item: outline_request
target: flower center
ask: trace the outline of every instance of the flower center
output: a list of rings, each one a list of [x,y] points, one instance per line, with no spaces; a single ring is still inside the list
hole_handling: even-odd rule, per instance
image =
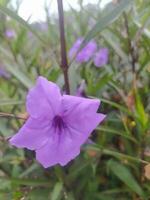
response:
[[[58,115],[54,117],[53,122],[53,126],[54,128],[59,130],[60,131],[65,128],[66,128],[66,125],[63,120],[61,116]]]

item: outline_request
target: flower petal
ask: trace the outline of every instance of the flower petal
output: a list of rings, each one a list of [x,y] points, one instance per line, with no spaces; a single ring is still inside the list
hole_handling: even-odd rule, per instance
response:
[[[63,96],[63,100],[64,114],[64,119],[68,126],[74,129],[83,134],[83,140],[87,138],[89,135],[96,127],[105,117],[105,115],[96,113],[97,110],[100,104],[100,101],[95,99],[88,99],[79,97],[75,97],[66,95]]]
[[[69,51],[69,54],[68,55],[70,59],[73,59],[74,55],[75,56],[79,49],[82,42],[83,42],[83,38],[78,38]]]
[[[46,145],[45,145],[41,148],[37,150],[36,151],[36,159],[46,168],[54,165],[59,164],[62,166],[66,165],[66,164],[77,156],[80,152],[80,147],[75,145],[77,144],[74,142],[72,137],[71,137],[69,132],[68,129],[66,129],[60,134],[55,133],[55,138],[53,137],[50,138]]]
[[[80,97],[67,95],[63,95],[62,99],[62,103],[63,111],[65,116],[70,114],[70,113],[74,112],[75,108],[79,105],[83,108],[81,109],[81,107],[79,111],[82,113],[82,110],[83,110],[88,108],[87,112],[90,108],[90,110],[92,113],[96,113],[100,105],[100,101],[97,99],[91,99]]]
[[[17,147],[22,148],[27,148],[31,150],[34,150],[39,148],[43,146],[48,140],[49,136],[51,133],[51,122],[50,122],[44,118],[40,119],[34,119],[30,117],[19,131],[16,135],[15,135],[9,140],[11,144]]]
[[[76,60],[80,63],[84,62],[88,62],[93,56],[97,48],[97,45],[95,41],[93,40],[91,40],[91,41],[87,43],[87,44],[77,55]]]
[[[102,67],[102,66],[107,64],[108,60],[108,57],[109,53],[107,48],[101,48],[95,55],[94,59],[94,63],[96,67]]]
[[[27,110],[32,117],[37,118],[41,116],[49,116],[50,120],[56,113],[58,113],[60,107],[61,97],[60,91],[57,85],[49,81],[43,77],[39,77],[37,80],[36,86],[30,90],[27,96],[27,105],[26,103]]]
[[[53,138],[52,136],[51,138],[49,138],[48,142],[41,148],[36,150],[36,160],[40,162],[38,163],[41,163],[43,167],[47,168],[48,167],[52,166],[58,163],[57,147],[57,137]]]
[[[70,123],[68,123],[68,129],[70,130],[71,136],[72,134],[74,144],[76,144],[76,148],[78,145],[78,147],[85,143],[92,132],[105,117],[105,115],[104,114],[100,114],[96,113],[96,114],[91,117],[91,116],[87,114],[87,115],[79,117],[79,120],[75,118],[73,119],[75,120]]]

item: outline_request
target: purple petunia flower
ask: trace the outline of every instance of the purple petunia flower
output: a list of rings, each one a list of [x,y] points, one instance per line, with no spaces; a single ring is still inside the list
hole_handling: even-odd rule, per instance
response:
[[[74,43],[72,47],[69,51],[69,58],[72,59],[73,59],[73,58],[77,53],[79,49],[82,42],[83,42],[83,38],[78,38],[75,43]]]
[[[9,79],[11,77],[9,73],[5,70],[1,68],[0,69],[0,77],[5,77],[3,78]]]
[[[70,160],[74,159],[80,152],[80,146],[86,142],[88,137],[95,128],[105,117],[105,115],[97,112],[97,110],[100,104],[99,100],[93,99],[87,99],[85,98],[67,95],[61,95],[60,90],[56,84],[49,81],[43,77],[38,77],[35,87],[30,90],[27,96],[27,102],[26,104],[27,110],[30,116],[18,133],[10,139],[10,143],[15,146],[21,148],[27,148],[31,150],[35,150],[36,154],[36,159],[46,168],[54,165],[59,164],[63,166],[67,164]]]
[[[10,39],[14,38],[16,34],[14,30],[10,29],[7,29],[5,32],[5,36],[9,39]]]
[[[93,40],[91,40],[81,51],[77,54],[76,59],[79,63],[86,62],[88,62],[93,56],[97,49],[97,45],[95,41]]]
[[[79,38],[74,44],[72,48],[70,49],[69,54],[69,58],[72,59],[76,54],[76,61],[80,63],[87,62],[91,59],[96,51],[97,47],[97,45],[95,41],[93,40],[91,40],[91,41],[87,43],[85,47],[79,51],[79,49],[83,41],[83,38]]]
[[[101,48],[96,54],[94,58],[94,62],[95,66],[100,67],[106,64],[107,64],[108,60],[108,55],[109,53],[107,48]]]

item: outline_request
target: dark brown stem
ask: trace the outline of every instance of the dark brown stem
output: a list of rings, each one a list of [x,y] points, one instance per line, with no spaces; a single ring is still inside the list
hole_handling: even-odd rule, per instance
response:
[[[17,116],[13,114],[8,113],[0,112],[0,117],[10,118],[14,118],[23,120],[27,120],[27,118],[26,117],[18,116]]]
[[[134,74],[135,72],[135,68],[137,60],[135,53],[135,51],[133,50],[135,50],[133,45],[132,44],[131,38],[130,35],[129,27],[128,23],[128,19],[126,13],[123,13],[125,26],[126,30],[127,37],[128,41],[128,46],[131,57],[132,71]]]
[[[68,63],[67,59],[66,46],[65,36],[64,23],[64,19],[63,4],[62,0],[57,0],[58,7],[59,21],[60,36],[61,50],[61,67],[63,71],[65,84],[65,89],[67,94],[70,94],[69,77],[68,76]]]

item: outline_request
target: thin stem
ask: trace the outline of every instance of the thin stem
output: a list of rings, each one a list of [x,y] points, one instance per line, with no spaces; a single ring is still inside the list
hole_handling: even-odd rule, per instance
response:
[[[132,44],[131,38],[130,37],[130,33],[129,29],[128,20],[126,13],[125,12],[123,13],[124,19],[124,20],[126,31],[128,42],[128,47],[130,52],[132,65],[132,72],[135,73],[135,68],[137,60],[137,58],[135,54],[135,50]]]
[[[8,113],[0,112],[0,117],[13,118],[24,120],[28,120],[27,119],[26,117],[18,116],[17,116],[13,114]]]
[[[58,7],[59,21],[60,36],[61,50],[61,66],[64,76],[65,85],[65,89],[67,94],[70,94],[69,77],[68,76],[68,63],[67,59],[66,46],[65,36],[64,23],[64,19],[63,4],[62,0],[57,0]]]

